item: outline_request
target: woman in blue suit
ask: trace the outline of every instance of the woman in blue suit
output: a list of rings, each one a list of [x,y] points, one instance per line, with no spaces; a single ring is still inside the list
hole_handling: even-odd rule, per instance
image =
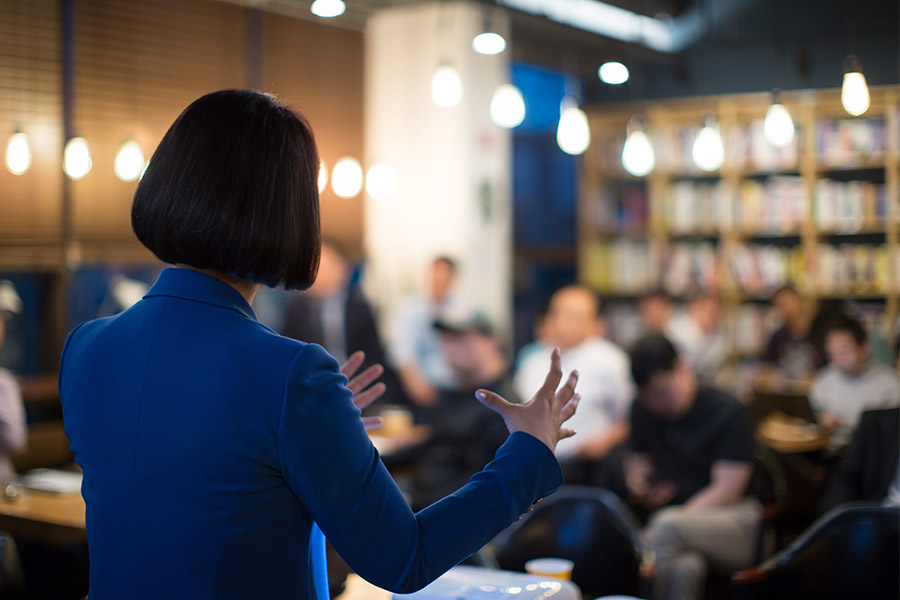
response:
[[[320,245],[317,182],[319,162],[311,129],[303,117],[259,92],[231,90],[212,93],[193,102],[171,126],[154,154],[133,199],[132,224],[139,241],[169,265],[143,299],[120,315],[81,324],[70,333],[62,354],[59,384],[66,430],[82,470],[90,562],[90,599],[328,598],[323,542],[326,537],[357,574],[395,593],[416,591],[474,552],[564,481],[553,453],[557,441],[575,432],[561,427],[576,409],[575,372],[557,392],[562,375],[556,353],[545,383],[528,404],[513,405],[484,389],[478,399],[504,416],[511,434],[492,462],[455,493],[414,515],[371,445],[359,410],[383,392],[378,365],[353,378],[362,358],[357,353],[343,368],[320,347],[283,337],[258,322],[250,304],[261,285],[304,289],[316,278]]]

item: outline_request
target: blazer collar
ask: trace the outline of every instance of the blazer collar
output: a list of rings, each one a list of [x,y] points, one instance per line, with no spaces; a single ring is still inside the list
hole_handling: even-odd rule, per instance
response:
[[[256,314],[244,297],[232,286],[216,278],[191,269],[172,267],[162,271],[157,280],[144,297],[165,296],[181,298],[211,304],[235,311],[254,321],[258,321]]]

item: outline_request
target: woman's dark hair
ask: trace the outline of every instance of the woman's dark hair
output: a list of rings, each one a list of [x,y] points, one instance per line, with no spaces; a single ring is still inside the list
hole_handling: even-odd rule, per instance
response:
[[[154,153],[135,194],[132,209],[132,226],[138,239],[163,262],[215,270],[242,279],[287,289],[305,289],[315,281],[320,257],[320,224],[317,180],[319,160],[312,131],[306,118],[274,100],[273,96],[250,90],[223,90],[204,95],[188,106],[170,127]]]
[[[657,334],[648,334],[638,340],[633,347],[630,354],[631,370],[633,379],[637,387],[641,388],[651,380],[655,374],[674,371],[677,360],[678,354],[674,346],[665,336]]]

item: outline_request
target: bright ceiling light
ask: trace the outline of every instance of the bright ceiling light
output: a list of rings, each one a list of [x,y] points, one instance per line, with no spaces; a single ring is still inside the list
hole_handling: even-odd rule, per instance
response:
[[[789,111],[778,100],[778,92],[773,93],[773,102],[767,111],[763,126],[764,136],[771,145],[778,148],[782,148],[788,146],[793,140],[795,132],[795,126]]]
[[[440,107],[448,108],[457,106],[461,101],[463,92],[461,79],[456,69],[450,65],[445,63],[438,67],[433,77],[431,88],[432,98],[435,104]]]
[[[318,184],[318,190],[320,194],[324,191],[327,186],[328,178],[328,170],[325,162],[320,160],[317,184]]]
[[[366,190],[370,197],[377,200],[385,200],[389,199],[394,195],[397,185],[396,176],[393,168],[387,164],[379,163],[372,166],[369,170],[366,177]]]
[[[577,105],[572,97],[565,97],[561,104],[560,118],[557,133],[557,141],[560,148],[565,152],[572,155],[580,155],[587,149],[590,143],[590,131],[587,116]]]
[[[332,18],[342,15],[346,9],[345,3],[341,0],[315,0],[310,7],[312,14],[324,18]]]
[[[724,162],[724,148],[718,125],[713,117],[709,116],[704,119],[704,124],[695,139],[692,149],[692,157],[695,164],[703,171],[710,172],[720,169]]]
[[[619,62],[606,62],[599,68],[598,73],[599,78],[605,83],[612,85],[619,85],[628,81],[629,77],[629,70],[625,65]]]
[[[523,96],[516,86],[509,84],[503,84],[497,88],[492,97],[490,108],[490,113],[492,121],[499,127],[508,129],[516,127],[523,122],[526,112]]]
[[[473,39],[472,46],[475,52],[485,55],[495,55],[503,52],[506,48],[506,42],[502,35],[492,32],[485,32],[478,35]]]
[[[15,175],[20,175],[26,172],[30,167],[32,163],[32,156],[27,136],[24,132],[16,131],[9,137],[6,153],[6,165],[8,170]]]
[[[72,179],[80,179],[90,172],[92,166],[92,162],[87,141],[82,137],[72,137],[66,144],[64,151],[64,160],[63,164],[64,172]]]
[[[342,198],[351,198],[357,196],[362,189],[363,181],[363,174],[361,166],[357,159],[350,157],[343,157],[334,166],[331,178],[332,188],[335,194]]]
[[[870,95],[865,76],[862,72],[861,63],[855,56],[851,55],[846,59],[845,66],[845,71],[842,88],[841,99],[842,104],[847,113],[853,116],[859,116],[865,113],[870,106]]]
[[[145,159],[140,147],[135,140],[129,140],[123,143],[116,156],[114,162],[114,170],[117,177],[121,180],[127,182],[131,182],[136,180],[141,176],[145,166]]]
[[[649,174],[655,168],[655,153],[649,138],[644,131],[643,119],[635,115],[628,124],[628,132],[622,154],[622,163],[625,170],[636,177],[643,177]]]

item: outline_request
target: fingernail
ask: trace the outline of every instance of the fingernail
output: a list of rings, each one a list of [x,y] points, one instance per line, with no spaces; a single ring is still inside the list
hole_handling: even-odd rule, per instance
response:
[[[486,397],[483,391],[479,390],[475,392],[475,396],[479,399],[484,400]]]

